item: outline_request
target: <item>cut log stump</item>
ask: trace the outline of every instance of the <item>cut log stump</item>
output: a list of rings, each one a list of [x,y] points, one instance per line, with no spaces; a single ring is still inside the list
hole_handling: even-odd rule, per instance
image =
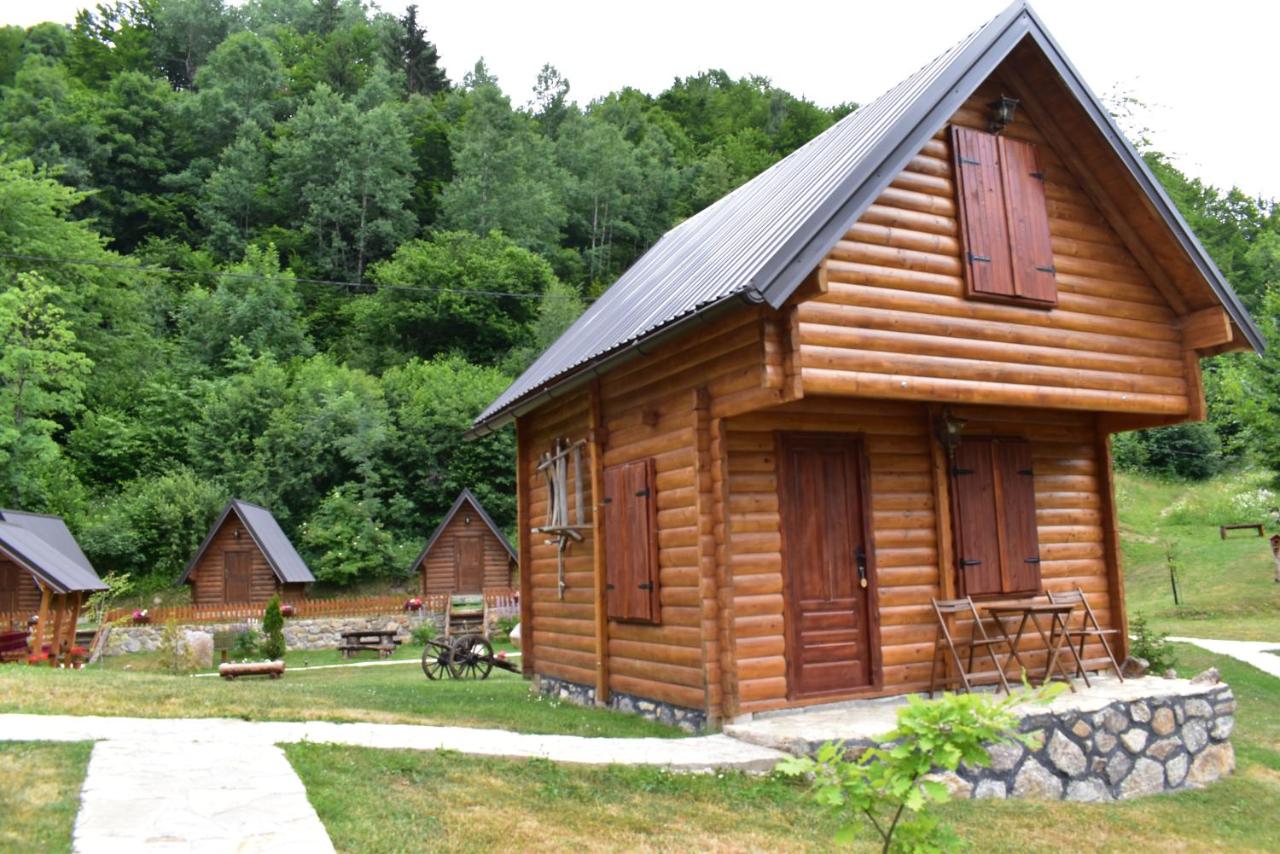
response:
[[[281,661],[265,662],[225,663],[220,664],[218,671],[221,677],[228,680],[233,680],[241,676],[267,676],[272,679],[279,679],[285,671],[285,663]]]

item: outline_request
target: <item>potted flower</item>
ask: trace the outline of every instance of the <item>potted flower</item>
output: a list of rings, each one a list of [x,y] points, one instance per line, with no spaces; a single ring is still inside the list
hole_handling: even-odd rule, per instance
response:
[[[150,623],[151,620],[148,609],[138,609],[133,611],[132,616],[133,623],[137,625],[145,625]]]
[[[281,613],[284,618],[293,617],[295,613],[294,605],[286,603],[280,606]]]
[[[419,597],[412,597],[405,602],[404,607],[405,610],[415,612],[420,611],[423,607],[423,600]]]

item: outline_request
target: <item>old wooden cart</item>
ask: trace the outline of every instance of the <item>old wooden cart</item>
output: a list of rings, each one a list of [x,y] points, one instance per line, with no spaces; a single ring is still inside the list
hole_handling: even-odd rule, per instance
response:
[[[495,654],[491,643],[482,635],[473,634],[460,637],[429,641],[425,647],[422,658],[422,670],[431,681],[447,677],[457,679],[469,678],[486,679],[495,667],[514,673],[520,673],[519,666],[509,661],[502,652]]]

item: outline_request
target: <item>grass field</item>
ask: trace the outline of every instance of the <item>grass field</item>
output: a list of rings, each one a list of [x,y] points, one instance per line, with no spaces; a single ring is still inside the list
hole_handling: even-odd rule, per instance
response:
[[[1266,522],[1268,535],[1276,532],[1269,509],[1279,500],[1267,487],[1267,476],[1260,473],[1237,473],[1198,484],[1183,484],[1124,474],[1117,477],[1117,492],[1124,560],[1128,615],[1144,614],[1155,628],[1176,635],[1280,642],[1280,585],[1274,582],[1275,573],[1268,540],[1241,532],[1224,541],[1219,538],[1218,525],[1242,522]],[[1174,548],[1182,605],[1173,604],[1166,552]]]
[[[338,850],[351,852],[476,851],[510,847],[516,839],[522,851],[602,850],[813,851],[831,849],[834,824],[813,805],[807,793],[791,780],[740,775],[674,775],[650,769],[564,767],[545,762],[491,760],[446,753],[413,753],[315,745],[290,745],[285,748]],[[1240,701],[1234,742],[1240,759],[1237,774],[1206,789],[1129,802],[1093,805],[1015,801],[955,802],[941,812],[975,851],[999,852],[1118,851],[1280,851],[1280,733],[1280,681],[1247,667],[1181,646],[1182,670],[1189,675],[1217,662]],[[864,831],[855,850],[878,850],[872,835]]]
[[[85,775],[92,745],[88,743],[46,743],[0,742],[0,780],[7,781],[0,788],[0,852],[66,852],[71,850],[72,831],[79,804],[79,791]]]

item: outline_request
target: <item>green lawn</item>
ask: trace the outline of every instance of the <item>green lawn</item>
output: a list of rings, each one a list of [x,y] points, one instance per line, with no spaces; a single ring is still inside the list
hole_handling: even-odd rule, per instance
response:
[[[546,762],[484,759],[443,752],[420,753],[302,744],[285,748],[339,852],[474,851],[513,847],[531,851],[678,850],[749,851],[830,850],[833,826],[798,785],[789,780],[740,775],[675,775],[650,769],[565,767]],[[1280,681],[1247,667],[1181,646],[1182,671],[1188,676],[1215,662],[1236,690],[1239,706],[1234,742],[1240,759],[1237,774],[1209,788],[1129,802],[1092,805],[1014,801],[955,802],[941,812],[975,851],[998,852],[1117,851],[1280,851],[1280,716]],[[872,834],[863,832],[856,850],[878,850]]]
[[[1219,538],[1218,524],[1265,522],[1268,536],[1276,532],[1267,509],[1277,503],[1262,473],[1236,473],[1199,484],[1182,484],[1125,474],[1117,477],[1117,495],[1123,547],[1128,614],[1144,614],[1154,628],[1177,635],[1280,642],[1280,585],[1274,582],[1274,567],[1268,540],[1240,532],[1225,541]],[[1173,604],[1166,553],[1170,545],[1174,547],[1182,605]]]
[[[92,743],[50,743],[0,742],[0,778],[6,782],[0,789],[0,852],[66,852],[71,850],[72,832],[79,803],[79,795],[92,747]]]
[[[74,671],[20,666],[0,667],[0,713],[91,714],[160,717],[230,717],[251,720],[322,720],[437,724],[512,729],[526,732],[606,736],[682,737],[680,730],[633,716],[553,701],[530,695],[528,681],[496,669],[487,680],[429,681],[415,664],[316,670],[301,667],[301,658],[314,664],[336,662],[335,653],[289,653],[290,666],[282,680],[244,679],[228,682],[220,679],[169,675],[154,670],[154,656],[122,656],[106,667]],[[399,655],[414,659],[422,653],[419,648],[401,648]],[[114,669],[129,664],[134,670]]]

